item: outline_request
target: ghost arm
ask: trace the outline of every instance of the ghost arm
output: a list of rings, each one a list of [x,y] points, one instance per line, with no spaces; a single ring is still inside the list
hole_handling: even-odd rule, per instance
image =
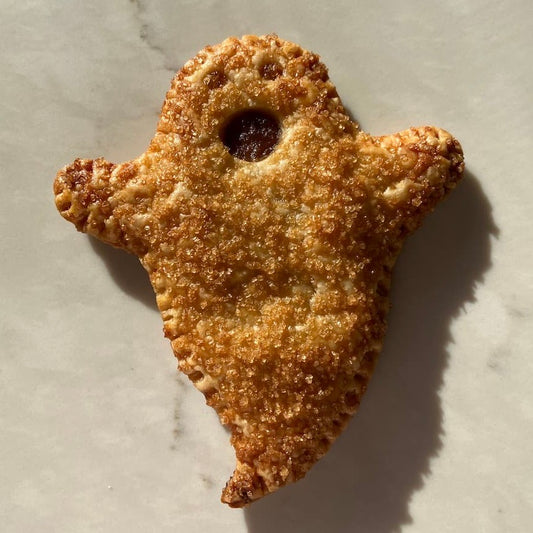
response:
[[[359,154],[363,165],[368,158],[368,166],[374,169],[371,185],[372,189],[371,193],[380,216],[388,222],[389,227],[401,228],[402,233],[410,233],[418,227],[426,214],[432,211],[436,205],[455,185],[461,177],[464,167],[462,150],[459,142],[444,130],[433,127],[409,128],[397,134],[378,137],[365,136],[360,146]]]
[[[78,159],[58,172],[54,184],[54,190],[56,206],[63,217],[74,224],[76,228],[114,246],[139,255],[143,254],[144,246],[142,232],[144,224],[139,224],[139,207],[142,203],[142,194],[138,194],[140,175],[140,165],[137,160],[117,165],[100,158],[94,160]]]

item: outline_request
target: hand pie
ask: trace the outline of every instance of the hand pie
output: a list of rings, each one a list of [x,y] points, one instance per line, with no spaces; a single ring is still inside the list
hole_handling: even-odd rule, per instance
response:
[[[164,102],[157,130],[146,152],[131,161],[115,165],[102,159],[78,159],[58,172],[54,185],[56,207],[77,229],[136,255],[150,276],[169,341],[183,370],[230,429],[237,465],[222,494],[222,502],[238,508],[304,476],[338,436],[357,409],[371,375],[385,332],[391,272],[404,240],[462,177],[463,161],[461,146],[449,133],[434,127],[412,128],[393,135],[374,137],[360,130],[345,111],[320,57],[274,35],[228,39],[216,46],[208,46],[178,72]]]

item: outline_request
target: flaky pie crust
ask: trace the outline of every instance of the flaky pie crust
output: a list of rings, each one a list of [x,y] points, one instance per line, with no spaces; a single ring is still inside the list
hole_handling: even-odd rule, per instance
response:
[[[237,461],[235,470],[223,492],[222,501],[237,508],[304,476],[337,437],[358,408],[383,342],[392,269],[404,240],[460,179],[464,167],[461,146],[449,133],[434,127],[413,128],[393,135],[374,137],[362,131],[346,112],[318,56],[273,35],[229,38],[219,45],[205,48],[176,74],[164,103],[157,131],[146,152],[134,160],[116,165],[101,159],[78,159],[58,172],[54,185],[57,208],[77,229],[137,255],[151,278],[167,336],[180,366],[218,414],[222,423],[229,427]],[[232,156],[221,140],[221,129],[234,114],[246,109],[266,110],[279,120],[282,135],[273,153],[259,162],[247,162]]]

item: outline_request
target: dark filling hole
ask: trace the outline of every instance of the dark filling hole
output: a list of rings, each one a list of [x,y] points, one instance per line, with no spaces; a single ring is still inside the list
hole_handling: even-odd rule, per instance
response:
[[[232,117],[223,130],[221,137],[222,141],[229,151],[233,156],[246,161],[259,161],[265,158],[272,152],[279,140],[281,131],[278,121],[271,115],[262,111],[254,110],[247,110]]]

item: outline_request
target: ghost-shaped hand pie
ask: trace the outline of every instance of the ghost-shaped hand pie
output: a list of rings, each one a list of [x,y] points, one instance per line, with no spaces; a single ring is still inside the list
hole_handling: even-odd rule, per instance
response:
[[[425,215],[453,188],[463,173],[462,147],[449,133],[434,127],[412,128],[394,135],[373,137],[359,129],[346,113],[319,57],[271,34],[228,39],[219,45],[205,48],[177,74],[166,97],[156,133],[146,152],[133,161],[115,165],[102,159],[77,160],[57,173],[54,185],[57,209],[78,229],[138,256],[150,277],[168,336],[180,368],[203,394],[230,430],[237,466],[223,492],[221,501],[238,508],[304,476],[335,440],[358,407],[382,345],[385,328],[392,268],[406,236],[418,227]]]

